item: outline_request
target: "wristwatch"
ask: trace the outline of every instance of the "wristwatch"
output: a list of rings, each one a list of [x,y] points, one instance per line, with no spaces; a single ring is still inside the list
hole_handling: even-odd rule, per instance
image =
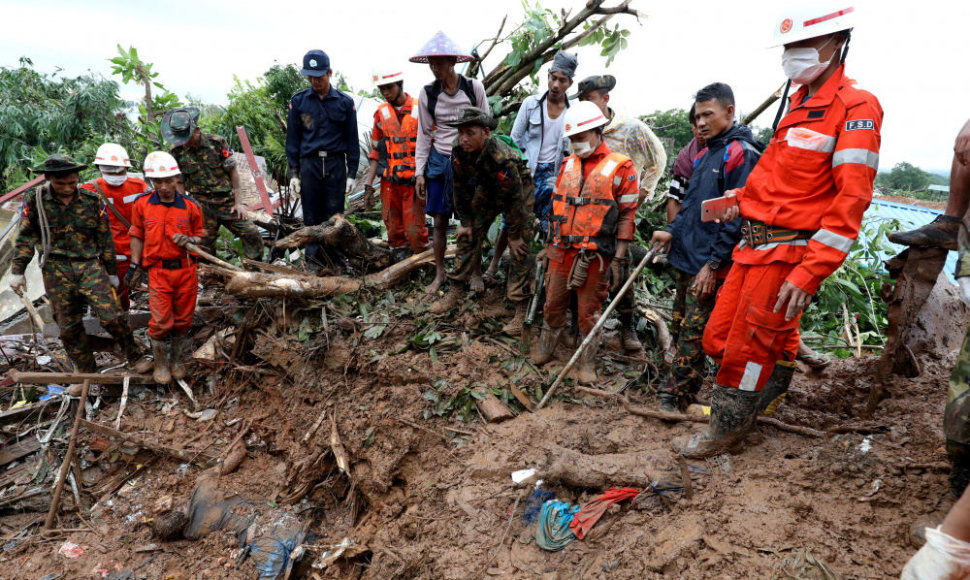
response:
[[[708,268],[713,271],[717,271],[721,266],[721,262],[716,260],[709,260],[707,263]]]

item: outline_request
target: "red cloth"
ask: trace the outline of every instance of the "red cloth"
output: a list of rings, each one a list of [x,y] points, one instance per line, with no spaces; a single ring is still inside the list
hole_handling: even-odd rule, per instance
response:
[[[767,264],[780,261],[794,265],[788,275],[788,281],[813,295],[819,285],[841,265],[858,234],[863,214],[870,204],[878,163],[881,139],[880,132],[883,112],[876,96],[852,86],[856,82],[844,75],[844,67],[840,67],[811,98],[806,100],[807,88],[803,86],[790,98],[791,111],[781,121],[769,146],[737,195],[742,217],[784,228],[818,231],[806,245],[782,244],[775,247],[750,248],[742,242],[733,254],[734,262],[744,264]]]
[[[396,248],[410,245],[412,251],[416,254],[425,251],[428,245],[428,232],[425,221],[425,201],[417,198],[415,194],[415,186],[410,184],[401,184],[395,183],[388,179],[381,182],[382,217],[387,229],[389,247]]]
[[[188,332],[191,328],[198,288],[197,264],[193,263],[180,269],[164,269],[159,265],[148,270],[149,290],[149,304],[151,316],[149,323],[148,334],[151,338],[158,340],[166,339],[173,330],[179,333]]]
[[[569,527],[576,537],[581,540],[595,525],[609,507],[616,503],[636,497],[642,491],[634,488],[626,487],[619,488],[612,487],[582,508],[579,512],[574,515]]]
[[[150,189],[145,181],[130,176],[125,183],[118,187],[110,186],[103,178],[99,178],[94,181],[114,208],[118,210],[125,219],[131,222],[132,210],[135,199]],[[108,214],[116,255],[130,257],[130,240],[128,228],[118,220],[113,211],[108,210]],[[90,191],[99,191],[92,183],[85,183],[80,186]]]
[[[734,264],[717,297],[715,305],[704,332],[703,345],[705,352],[721,365],[716,380],[718,385],[752,391],[761,391],[774,369],[775,362],[781,360],[794,361],[799,343],[799,328],[800,315],[789,321],[785,321],[785,307],[777,313],[773,312],[779,288],[797,265],[784,262],[776,262],[760,265]]]
[[[571,291],[567,287],[569,275],[574,261],[579,254],[577,249],[564,249],[549,244],[546,251],[549,262],[545,280],[546,292],[546,302],[544,308],[545,323],[552,328],[562,328],[566,322],[566,311],[569,306]],[[603,259],[595,258],[589,267],[586,283],[576,291],[578,323],[580,330],[584,336],[591,331],[597,320],[602,305],[609,293],[609,276],[611,259],[603,257]]]

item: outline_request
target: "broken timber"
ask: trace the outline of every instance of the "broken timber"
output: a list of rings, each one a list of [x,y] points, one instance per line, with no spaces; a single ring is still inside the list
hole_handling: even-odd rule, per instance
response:
[[[198,450],[184,449],[177,449],[154,443],[133,435],[96,423],[81,419],[79,424],[89,430],[104,436],[125,441],[157,454],[168,456],[187,462],[194,462],[196,458],[203,457],[208,461],[219,459],[219,454],[207,449]]]
[[[70,384],[81,383],[86,380],[96,384],[123,384],[125,378],[129,378],[129,384],[155,384],[151,375],[123,374],[77,373],[25,372],[14,369],[8,372],[8,377],[18,384]]]

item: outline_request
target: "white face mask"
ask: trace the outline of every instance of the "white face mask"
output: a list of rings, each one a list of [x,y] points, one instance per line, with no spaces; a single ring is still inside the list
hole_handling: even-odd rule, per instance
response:
[[[586,158],[592,153],[593,149],[588,143],[584,141],[574,142],[572,145],[574,154],[581,158]]]
[[[812,47],[805,47],[801,48],[786,48],[782,57],[782,65],[785,75],[794,82],[802,85],[809,84],[817,79],[829,66],[831,59],[823,64],[819,59],[819,50]],[[827,45],[833,39],[831,38],[819,48]],[[832,58],[836,57],[834,52]]]
[[[102,176],[106,183],[112,186],[117,187],[123,185],[127,181],[127,177],[126,173],[118,174],[107,174],[102,172]]]

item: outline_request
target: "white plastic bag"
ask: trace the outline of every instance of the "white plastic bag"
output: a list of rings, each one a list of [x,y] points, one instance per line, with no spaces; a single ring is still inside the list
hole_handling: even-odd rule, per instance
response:
[[[909,561],[903,570],[900,580],[958,580],[970,578],[970,543],[954,538],[943,532],[938,528],[926,528],[926,543]]]

